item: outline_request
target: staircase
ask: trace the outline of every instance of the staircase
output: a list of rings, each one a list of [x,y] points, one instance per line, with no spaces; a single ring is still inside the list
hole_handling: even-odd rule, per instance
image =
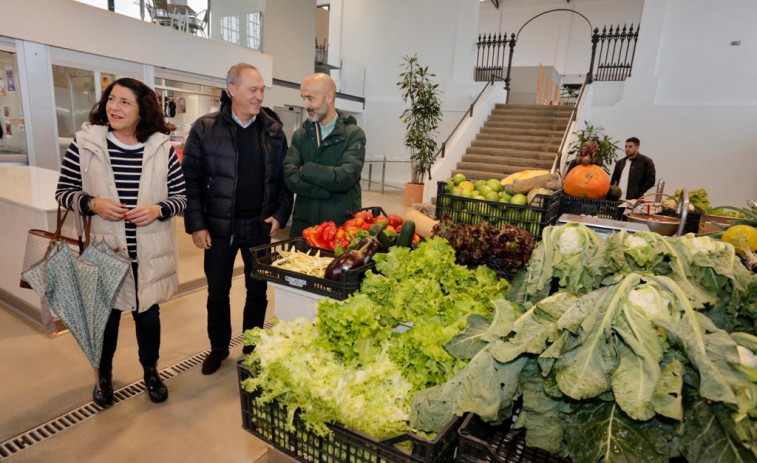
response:
[[[474,180],[496,178],[500,179],[512,173],[528,169],[551,169],[573,109],[568,106],[553,106],[518,104],[497,104],[476,138],[463,156],[452,174],[463,173],[467,179]]]

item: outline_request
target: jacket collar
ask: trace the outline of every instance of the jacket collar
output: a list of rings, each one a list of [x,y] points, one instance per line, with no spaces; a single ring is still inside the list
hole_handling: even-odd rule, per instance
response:
[[[77,143],[82,147],[90,151],[97,156],[104,156],[108,151],[107,144],[108,126],[102,125],[94,125],[87,122],[82,125],[82,130],[77,133]],[[145,144],[143,159],[147,159],[154,155],[163,144],[170,144],[170,136],[156,132],[148,138]]]
[[[259,117],[263,128],[272,136],[279,132],[282,128],[282,123],[276,114],[268,108],[262,107],[257,117]],[[222,117],[227,122],[232,124],[235,123],[232,116],[231,107],[231,99],[226,90],[222,90],[220,101],[219,117]]]
[[[345,128],[348,118],[349,117],[344,115],[337,109],[336,124],[334,129],[327,138],[331,138],[332,136],[343,135],[345,132]],[[307,118],[304,123],[306,130],[314,136],[315,130],[315,124]]]

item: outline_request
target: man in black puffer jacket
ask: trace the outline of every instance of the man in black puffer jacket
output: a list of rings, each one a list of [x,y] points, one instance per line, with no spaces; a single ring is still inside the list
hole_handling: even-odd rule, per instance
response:
[[[234,261],[241,249],[244,264],[246,295],[243,318],[243,331],[255,327],[262,327],[267,306],[266,282],[250,278],[252,258],[249,248],[268,243],[275,232],[286,225],[292,208],[293,195],[283,184],[282,163],[287,150],[287,141],[279,118],[274,112],[262,106],[264,95],[264,79],[255,67],[244,62],[231,67],[227,75],[227,92],[222,93],[220,111],[200,117],[193,125],[185,146],[182,166],[187,188],[187,207],[185,213],[185,228],[196,246],[205,250],[204,269],[208,284],[208,334],[212,348],[202,367],[202,374],[210,374],[216,371],[227,356],[231,336],[230,303],[229,298]],[[245,346],[244,352],[249,353],[253,346]]]

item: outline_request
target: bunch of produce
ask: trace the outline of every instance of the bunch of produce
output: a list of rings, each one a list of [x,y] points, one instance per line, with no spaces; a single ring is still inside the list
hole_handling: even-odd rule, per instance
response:
[[[404,222],[403,218],[397,215],[379,215],[374,217],[371,210],[356,212],[353,218],[338,226],[332,221],[324,222],[318,225],[303,230],[302,235],[310,246],[332,250],[338,255],[347,250],[354,249],[363,238],[370,235],[380,237],[378,233],[383,232],[384,237],[381,241],[385,247],[393,246],[399,242],[403,245],[417,244],[420,240],[419,236],[414,233],[414,227],[405,231],[405,237],[402,233]]]
[[[496,228],[486,222],[481,222],[475,225],[466,225],[454,223],[449,217],[444,216],[439,224],[434,227],[433,234],[446,239],[456,251],[458,261],[461,265],[472,266],[484,265],[508,275],[512,276],[530,260],[534,245],[534,238],[525,229],[508,224],[503,224],[502,228]]]
[[[733,246],[707,237],[684,236],[670,239],[653,233],[616,233],[603,240],[581,224],[546,228],[527,268],[518,275],[507,301],[496,302],[496,313],[491,321],[471,315],[465,332],[449,341],[445,349],[468,364],[444,384],[418,392],[414,397],[410,425],[430,431],[437,430],[452,416],[472,411],[493,424],[509,419],[517,400],[523,408],[514,426],[526,430],[526,444],[569,457],[576,463],[613,462],[667,462],[671,457],[684,456],[688,462],[757,462],[757,276],[747,271],[735,256]]]
[[[412,395],[417,391],[443,383],[464,367],[467,361],[452,356],[443,346],[464,330],[468,316],[475,314],[489,319],[494,310],[493,300],[502,299],[510,285],[506,281],[497,279],[493,271],[483,266],[471,270],[455,263],[455,252],[444,239],[435,237],[422,242],[412,252],[406,247],[392,247],[388,253],[374,255],[377,273],[368,271],[359,291],[344,301],[323,300],[318,305],[315,325],[303,320],[279,323],[269,330],[256,329],[245,332],[245,342],[257,347],[244,363],[256,371],[256,377],[244,381],[243,386],[248,392],[260,388],[262,394],[259,400],[265,403],[275,400],[288,409],[290,427],[295,414],[299,411],[307,427],[320,434],[328,433],[327,423],[336,422],[378,438],[387,438],[411,430],[408,422]]]
[[[451,195],[466,198],[519,205],[538,205],[542,204],[536,199],[537,195],[550,195],[556,190],[561,189],[561,182],[558,174],[550,174],[547,170],[525,170],[500,179],[479,180],[475,183],[466,179],[465,174],[457,174],[446,180]]]
[[[271,265],[275,267],[317,277],[323,277],[326,269],[334,259],[331,257],[322,257],[319,250],[312,254],[294,249],[289,250],[278,250],[280,258],[274,261]]]

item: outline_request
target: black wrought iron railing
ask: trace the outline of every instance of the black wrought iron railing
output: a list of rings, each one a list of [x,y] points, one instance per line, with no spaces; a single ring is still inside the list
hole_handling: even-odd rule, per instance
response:
[[[583,84],[564,84],[560,87],[559,100],[559,104],[565,106],[576,106],[577,104],[579,95],[582,88]]]
[[[318,44],[318,40],[316,37],[315,46],[315,61],[318,63],[328,63],[328,44],[327,39],[324,38],[323,44]]]
[[[631,76],[632,69],[639,32],[639,27],[631,24],[630,27],[618,25],[614,27],[612,25],[603,27],[601,32],[595,27],[591,42],[600,44],[597,55],[596,70],[593,75],[595,81],[622,81]]]
[[[506,81],[507,71],[512,60],[512,55],[516,40],[515,34],[511,34],[509,38],[507,33],[480,34],[477,43],[477,58],[474,73],[474,77],[475,81],[491,81],[494,76],[498,80]]]

